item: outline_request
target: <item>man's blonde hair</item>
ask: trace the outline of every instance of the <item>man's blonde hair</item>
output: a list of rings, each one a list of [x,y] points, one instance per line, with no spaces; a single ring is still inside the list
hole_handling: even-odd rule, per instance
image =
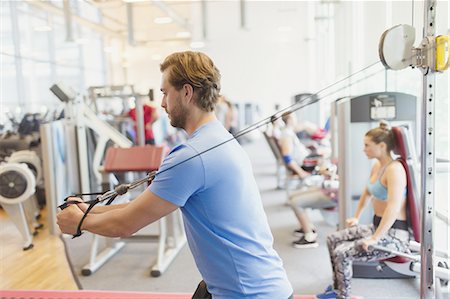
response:
[[[221,76],[219,71],[216,67],[211,59],[206,55],[200,52],[185,51],[174,53],[168,56],[161,65],[160,68],[161,72],[168,71],[168,82],[178,90],[180,90],[186,83],[192,86],[194,90],[195,100],[198,107],[207,112],[213,111],[219,95],[220,89],[220,82]]]

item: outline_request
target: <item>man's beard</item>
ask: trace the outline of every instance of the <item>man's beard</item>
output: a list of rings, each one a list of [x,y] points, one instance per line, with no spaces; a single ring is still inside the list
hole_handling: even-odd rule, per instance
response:
[[[177,102],[170,114],[170,122],[172,126],[176,128],[180,128],[184,129],[186,124],[187,114],[188,114],[187,110],[183,105],[181,101],[181,98],[179,98],[175,101]]]

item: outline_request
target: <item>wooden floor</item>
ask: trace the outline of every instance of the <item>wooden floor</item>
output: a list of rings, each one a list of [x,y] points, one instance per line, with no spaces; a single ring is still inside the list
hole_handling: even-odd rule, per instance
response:
[[[42,212],[42,217],[39,222],[44,224],[44,228],[40,230],[39,234],[33,238],[34,247],[26,251],[22,251],[23,241],[19,232],[3,210],[0,208],[0,290],[14,289],[29,290],[77,290],[78,288],[71,271],[66,256],[63,241],[57,236],[50,235],[46,227],[45,211]]]

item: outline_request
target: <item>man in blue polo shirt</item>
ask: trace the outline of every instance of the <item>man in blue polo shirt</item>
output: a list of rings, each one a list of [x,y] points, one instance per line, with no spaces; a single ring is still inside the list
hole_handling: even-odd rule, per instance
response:
[[[198,268],[203,278],[193,298],[252,298],[283,299],[292,298],[293,290],[288,280],[280,258],[273,248],[273,240],[263,208],[249,159],[244,151],[216,118],[214,108],[220,89],[220,73],[208,56],[197,52],[182,52],[169,55],[161,65],[162,77],[161,90],[163,94],[162,106],[168,113],[172,126],[185,129],[189,137],[187,142],[174,148],[166,158],[150,187],[129,204],[95,207],[83,222],[82,229],[102,235],[113,237],[130,235],[146,225],[180,208],[183,215],[188,242]],[[58,214],[58,223],[64,233],[74,233],[86,207],[81,204],[71,206]]]

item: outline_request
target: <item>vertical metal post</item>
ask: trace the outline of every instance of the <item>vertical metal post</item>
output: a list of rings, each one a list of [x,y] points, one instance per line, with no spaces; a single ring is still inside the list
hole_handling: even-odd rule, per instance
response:
[[[91,191],[90,184],[90,175],[89,160],[87,143],[86,128],[86,119],[84,115],[84,105],[82,97],[78,96],[77,98],[73,100],[72,108],[75,115],[75,119],[76,135],[78,155],[79,178],[81,185],[81,193],[88,193]]]
[[[385,80],[384,84],[385,90],[383,91],[387,92],[388,90],[388,70],[386,67],[385,72],[384,80],[385,78],[384,82]]]
[[[134,34],[133,14],[133,7],[132,3],[126,3],[127,21],[127,26],[128,42],[130,46],[134,46],[135,45]]]
[[[63,3],[64,18],[65,22],[66,32],[66,41],[68,42],[70,42],[74,41],[73,36],[72,19],[72,15],[71,11],[70,4],[69,0],[64,0]]]
[[[240,15],[241,29],[246,29],[246,20],[247,22],[246,15],[246,5],[245,0],[240,0]]]
[[[136,135],[137,144],[143,146],[141,145],[145,145],[145,131],[144,110],[144,102],[140,95],[135,95],[135,102],[136,122],[136,131],[137,137]]]
[[[202,28],[202,39],[205,40],[208,38],[208,30],[207,25],[208,27],[207,12],[207,2],[206,0],[202,0],[201,5],[201,10]]]
[[[434,115],[435,111],[435,74],[428,64],[428,69],[424,72],[423,81],[423,100],[421,146],[421,182],[422,204],[422,220],[421,243],[421,271],[420,294],[421,299],[435,298],[435,288],[434,249],[434,219],[435,215],[434,192],[435,162],[436,160],[434,147],[435,145],[435,119]],[[435,35],[435,22],[436,0],[427,0],[424,4],[424,38],[422,46],[428,51],[428,57],[433,56],[435,51],[433,39],[427,38]]]

